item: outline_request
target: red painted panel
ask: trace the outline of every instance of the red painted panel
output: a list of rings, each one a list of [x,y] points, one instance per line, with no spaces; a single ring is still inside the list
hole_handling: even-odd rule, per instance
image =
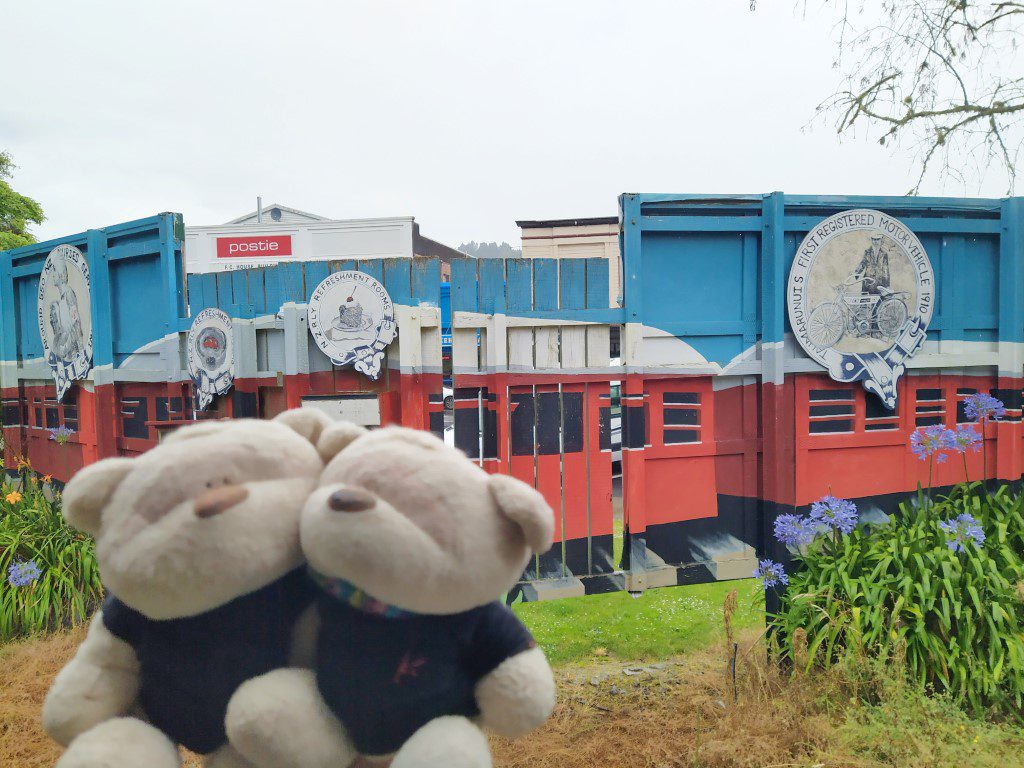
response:
[[[663,459],[647,460],[645,468],[647,482],[646,495],[648,504],[647,513],[647,526],[717,516],[717,502],[715,458],[708,456],[678,459]]]

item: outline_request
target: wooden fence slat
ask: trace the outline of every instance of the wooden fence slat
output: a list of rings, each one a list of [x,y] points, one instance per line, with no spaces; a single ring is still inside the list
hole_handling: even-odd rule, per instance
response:
[[[510,259],[506,260],[507,285],[507,307],[510,314],[514,314],[514,310],[533,310],[533,259],[519,259]]]
[[[586,305],[586,263],[583,259],[569,258],[559,259],[560,272],[559,281],[560,307],[564,309],[583,309]]]
[[[307,262],[304,267],[305,271],[305,289],[306,301],[308,302],[316,288],[329,274],[329,266],[327,262],[323,261]]]
[[[609,262],[607,258],[586,258],[586,307],[590,309],[607,308],[610,303],[610,279]]]
[[[488,259],[480,261],[478,269],[479,275],[479,305],[480,311],[488,313],[504,313],[506,304],[505,293],[505,267],[504,260],[498,259]]]
[[[411,274],[412,259],[404,258],[395,258],[383,260],[384,278],[384,285],[395,304],[412,305]]]

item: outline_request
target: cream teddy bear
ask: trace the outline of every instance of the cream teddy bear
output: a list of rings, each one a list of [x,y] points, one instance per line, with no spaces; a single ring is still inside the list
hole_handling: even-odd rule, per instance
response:
[[[369,432],[341,422],[326,429],[318,444],[324,457],[333,455],[301,514],[302,547],[320,592],[317,604],[320,621],[315,670],[279,670],[243,684],[228,707],[227,730],[232,746],[261,768],[342,768],[348,765],[390,765],[394,768],[477,768],[492,765],[483,727],[514,738],[542,724],[555,706],[555,689],[550,667],[528,631],[498,598],[515,584],[533,555],[550,548],[554,522],[551,508],[534,488],[507,476],[491,475],[429,433],[396,427]]]
[[[69,747],[58,763],[59,768],[174,768],[181,764],[176,744],[209,756],[207,765],[232,768],[250,765],[227,745],[223,718],[231,695],[243,681],[289,663],[289,653],[297,653],[303,611],[312,616],[313,589],[306,575],[299,540],[299,515],[324,466],[314,445],[329,420],[317,411],[298,409],[271,420],[214,421],[182,427],[150,451],[136,458],[108,459],[82,469],[65,487],[62,512],[73,526],[94,536],[101,576],[108,593],[75,657],[58,675],[44,703],[43,726],[56,741]]]

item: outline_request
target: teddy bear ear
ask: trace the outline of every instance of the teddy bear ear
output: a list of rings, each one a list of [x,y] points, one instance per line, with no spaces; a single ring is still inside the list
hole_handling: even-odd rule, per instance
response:
[[[322,412],[313,408],[300,407],[280,413],[272,420],[288,427],[316,446],[323,431],[333,423],[329,416]]]
[[[537,554],[543,554],[551,547],[554,528],[554,513],[544,498],[538,491],[519,480],[505,475],[491,475],[488,480],[490,491],[499,508],[506,516],[520,527],[530,548]]]
[[[102,512],[116,489],[131,470],[133,461],[127,458],[110,458],[87,466],[77,472],[67,484],[61,496],[63,516],[71,526],[92,536],[97,535],[100,529]]]
[[[337,421],[331,423],[322,433],[317,444],[317,448],[322,458],[325,462],[330,460],[356,440],[368,434],[368,430],[361,426],[349,422]]]

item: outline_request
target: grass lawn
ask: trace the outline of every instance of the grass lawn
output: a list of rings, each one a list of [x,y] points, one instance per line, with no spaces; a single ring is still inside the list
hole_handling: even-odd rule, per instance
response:
[[[752,579],[649,590],[636,599],[624,592],[514,605],[514,610],[529,628],[554,665],[593,662],[605,656],[625,660],[655,660],[704,647],[723,636],[723,601],[732,588],[738,591],[739,607],[734,619],[734,628],[763,628],[764,605],[758,601],[760,585]]]

